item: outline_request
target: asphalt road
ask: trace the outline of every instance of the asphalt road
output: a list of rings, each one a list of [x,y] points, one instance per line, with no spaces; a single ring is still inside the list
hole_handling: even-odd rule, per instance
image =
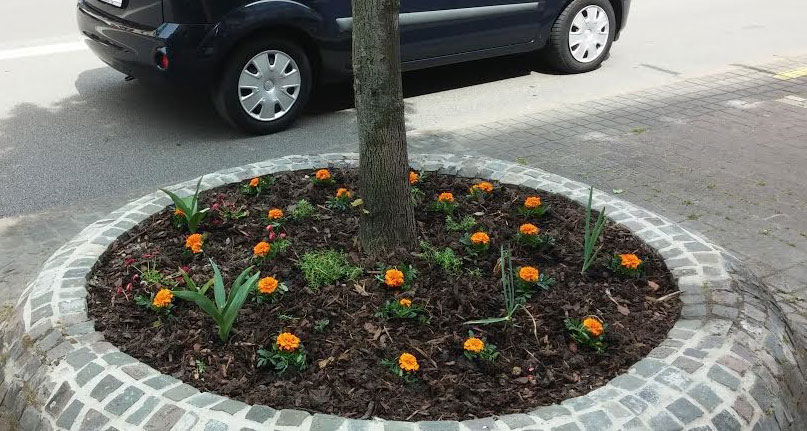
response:
[[[144,87],[136,82],[124,82],[122,75],[106,67],[78,43],[72,2],[63,0],[33,0],[0,3],[0,218],[46,211],[107,199],[118,200],[212,171],[281,155],[355,148],[355,119],[348,85],[332,88],[318,97],[309,113],[291,130],[266,137],[243,136],[220,121],[203,94],[190,95]],[[803,53],[807,48],[807,32],[802,31],[807,5],[803,0],[778,0],[775,4],[749,0],[636,0],[627,30],[602,69],[585,75],[557,76],[534,62],[530,56],[490,60],[407,74],[404,79],[409,130],[414,134],[453,129],[553,107],[638,90],[727,69]]]

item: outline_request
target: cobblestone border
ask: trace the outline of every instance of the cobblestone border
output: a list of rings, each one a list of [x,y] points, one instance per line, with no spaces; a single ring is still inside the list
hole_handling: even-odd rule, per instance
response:
[[[87,315],[85,282],[95,261],[118,236],[172,202],[159,191],[132,202],[86,228],[49,258],[38,277],[28,285],[16,308],[1,326],[3,371],[0,386],[0,409],[23,430],[69,429],[74,430],[238,430],[273,429],[279,431],[552,431],[637,429],[760,430],[797,429],[796,415],[804,411],[805,360],[803,348],[796,347],[778,308],[758,282],[727,252],[660,216],[596,190],[594,208],[607,207],[608,216],[660,252],[678,282],[684,304],[682,315],[663,343],[624,374],[584,396],[526,413],[464,421],[430,421],[413,423],[400,421],[354,420],[293,410],[277,411],[267,406],[254,406],[198,390],[135,360],[104,340]],[[588,186],[540,170],[497,160],[469,156],[417,155],[410,161],[414,169],[494,180],[563,195],[585,205]],[[203,190],[261,175],[322,167],[356,167],[357,154],[325,154],[312,156],[289,156],[205,175]],[[182,195],[192,194],[195,179],[170,188]]]

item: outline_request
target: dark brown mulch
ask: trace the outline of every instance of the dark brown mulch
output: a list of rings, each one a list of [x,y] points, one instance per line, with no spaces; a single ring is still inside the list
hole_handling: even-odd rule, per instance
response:
[[[491,252],[480,258],[471,257],[460,242],[461,233],[447,232],[443,216],[426,212],[423,204],[415,210],[420,238],[440,247],[450,247],[463,258],[463,276],[450,276],[413,254],[391,256],[381,264],[412,264],[419,271],[414,290],[406,293],[428,310],[431,320],[427,326],[411,321],[383,321],[373,315],[394,293],[367,274],[353,282],[312,291],[306,288],[297,260],[307,251],[329,248],[345,250],[354,262],[373,272],[380,262],[364,261],[355,241],[359,222],[355,212],[335,213],[323,205],[336,188],[313,187],[303,172],[279,175],[270,190],[258,197],[243,196],[233,184],[203,194],[202,202],[210,206],[220,193],[249,207],[249,217],[206,228],[205,257],[189,258],[184,253],[184,234],[171,225],[172,211],[159,212],[121,237],[100,260],[91,277],[88,310],[107,340],[143,362],[199,388],[250,403],[327,413],[354,418],[374,416],[400,420],[463,419],[519,412],[585,394],[623,372],[661,342],[678,317],[681,306],[675,297],[660,303],[651,301],[677,290],[661,258],[626,230],[609,224],[605,232],[600,260],[584,278],[580,273],[585,209],[561,196],[541,195],[551,210],[535,224],[558,240],[555,248],[539,253],[514,245],[514,265],[533,265],[558,281],[549,291],[536,293],[526,304],[529,312],[517,311],[513,325],[473,326],[475,332],[498,346],[502,356],[493,365],[471,362],[463,357],[461,345],[470,328],[462,322],[501,315],[503,306],[499,276],[494,270],[500,244],[508,243],[524,219],[516,211],[530,191],[497,184],[495,194],[482,203],[466,198],[471,180],[433,175],[420,184],[428,202],[444,191],[452,191],[460,204],[455,218],[474,213],[492,239]],[[125,261],[133,258],[138,266],[148,262],[167,275],[176,274],[177,268],[186,264],[198,283],[213,276],[207,257],[215,259],[228,283],[249,264],[253,246],[267,235],[262,217],[270,207],[284,208],[304,197],[319,205],[321,219],[287,223],[285,230],[292,242],[289,252],[260,266],[261,275],[274,275],[291,288],[276,304],[246,302],[227,344],[219,342],[213,322],[193,304],[176,299],[172,316],[155,329],[155,315],[115,291],[127,285],[137,271]],[[309,367],[305,372],[279,375],[268,369],[256,369],[256,351],[273,343],[277,334],[285,329],[299,335],[309,354]],[[598,315],[608,323],[608,351],[602,355],[571,342],[563,318]],[[646,276],[637,280],[616,276],[604,267],[611,255],[635,251],[646,261]],[[418,383],[406,384],[378,363],[383,359],[393,359],[406,350],[418,356],[421,366]],[[355,186],[355,174],[350,171],[334,172],[338,185]],[[154,291],[155,287],[135,284],[132,294]],[[313,328],[322,318],[330,322],[322,331]],[[630,310],[619,312],[615,302]],[[477,267],[482,275],[467,273]]]

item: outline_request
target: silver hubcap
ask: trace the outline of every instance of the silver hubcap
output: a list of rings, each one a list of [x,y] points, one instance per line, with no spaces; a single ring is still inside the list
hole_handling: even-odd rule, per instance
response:
[[[238,94],[241,105],[245,112],[255,119],[261,121],[270,121],[278,119],[284,115],[294,106],[300,90],[301,80],[300,72],[297,64],[288,54],[274,50],[269,50],[260,53],[247,62],[240,75],[238,86]]]
[[[577,14],[572,22],[569,34],[569,46],[572,56],[578,61],[582,63],[588,63],[593,61],[600,57],[604,50],[608,42],[610,29],[610,24],[608,16],[604,9],[599,6],[593,5],[584,8]]]

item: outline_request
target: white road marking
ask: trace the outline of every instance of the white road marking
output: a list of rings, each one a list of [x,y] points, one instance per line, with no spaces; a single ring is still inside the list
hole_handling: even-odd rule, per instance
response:
[[[12,49],[0,50],[0,61],[47,55],[80,51],[88,49],[87,45],[82,41],[62,43],[16,48]]]

